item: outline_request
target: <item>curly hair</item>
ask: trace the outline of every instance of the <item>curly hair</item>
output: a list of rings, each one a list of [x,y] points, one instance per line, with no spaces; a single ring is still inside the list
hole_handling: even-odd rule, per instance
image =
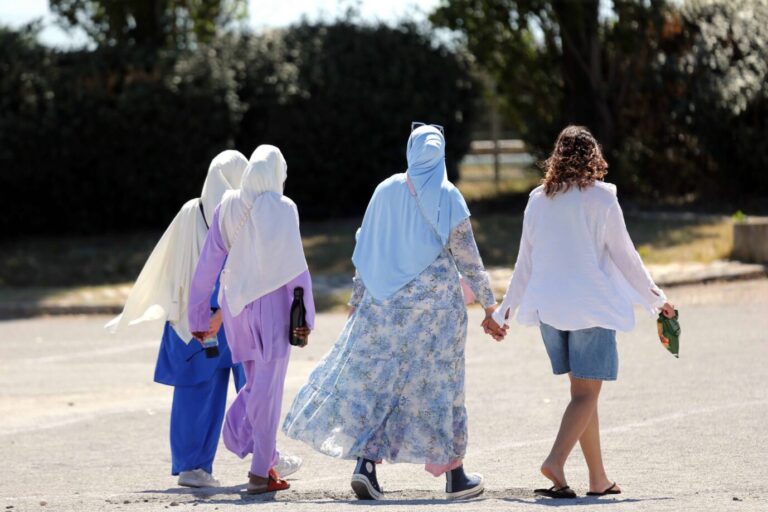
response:
[[[545,160],[538,165],[546,172],[542,182],[546,196],[551,197],[560,192],[565,192],[575,185],[583,189],[598,180],[602,180],[607,173],[608,165],[603,156],[599,143],[586,127],[571,125],[563,129],[556,140],[552,154]]]

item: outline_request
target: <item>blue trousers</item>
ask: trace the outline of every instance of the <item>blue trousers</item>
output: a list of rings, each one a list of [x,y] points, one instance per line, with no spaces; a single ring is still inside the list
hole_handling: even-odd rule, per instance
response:
[[[190,471],[199,468],[211,473],[221,431],[226,407],[227,390],[229,383],[230,368],[222,368],[216,370],[210,379],[195,385],[187,386],[175,386],[171,413],[170,438],[172,461],[172,474],[177,475],[183,471]],[[231,368],[234,379],[235,388],[239,391],[245,384],[245,376],[240,364]]]

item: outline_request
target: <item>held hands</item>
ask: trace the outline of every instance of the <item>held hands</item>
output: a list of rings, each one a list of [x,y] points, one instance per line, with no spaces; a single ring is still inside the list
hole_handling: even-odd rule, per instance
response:
[[[193,337],[202,344],[206,338],[216,336],[222,324],[222,316],[221,309],[219,309],[210,317],[209,326],[209,331],[196,331],[192,332]]]
[[[301,344],[296,346],[303,348],[303,347],[307,346],[309,336],[312,330],[308,327],[305,326],[301,327],[297,327],[293,329],[293,335],[303,341]]]
[[[490,335],[498,342],[502,341],[505,337],[508,329],[508,325],[501,326],[491,317],[496,308],[496,306],[492,306],[485,309],[485,317],[481,324],[485,333]]]
[[[666,302],[661,308],[661,313],[667,318],[673,318],[675,315],[675,309],[674,305],[673,305],[668,302]]]

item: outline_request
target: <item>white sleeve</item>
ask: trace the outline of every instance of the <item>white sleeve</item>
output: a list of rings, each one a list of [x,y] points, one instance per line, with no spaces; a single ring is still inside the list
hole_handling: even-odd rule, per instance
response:
[[[530,234],[530,217],[526,208],[526,213],[524,217],[522,232],[517,260],[508,287],[501,304],[493,314],[493,318],[496,323],[500,325],[508,324],[509,319],[521,303],[524,294],[531,275],[532,266],[531,253],[532,248]]]
[[[622,211],[617,201],[608,209],[605,225],[605,241],[610,257],[629,283],[638,293],[644,302],[643,306],[652,310],[658,310],[667,300],[665,294],[654,282],[636,250],[627,230]]]

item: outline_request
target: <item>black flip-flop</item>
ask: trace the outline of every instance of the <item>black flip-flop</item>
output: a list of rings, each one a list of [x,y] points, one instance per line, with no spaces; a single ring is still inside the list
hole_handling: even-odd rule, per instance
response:
[[[576,493],[567,485],[559,488],[553,486],[547,489],[535,489],[534,494],[555,499],[573,499],[577,497]]]
[[[587,492],[585,495],[595,497],[609,495],[614,495],[621,494],[621,490],[616,488],[617,485],[615,481],[610,487],[601,492]]]

